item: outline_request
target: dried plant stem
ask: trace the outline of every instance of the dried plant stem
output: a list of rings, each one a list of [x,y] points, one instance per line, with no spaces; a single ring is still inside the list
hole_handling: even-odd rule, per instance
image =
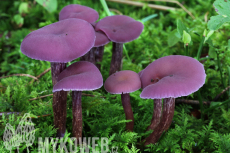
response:
[[[192,104],[199,105],[200,104],[198,100],[194,100],[180,99],[176,99],[176,103],[181,103]],[[203,101],[203,104],[208,105],[212,104],[211,103],[211,101]]]
[[[127,122],[126,125],[126,129],[127,131],[131,131],[132,133],[134,126],[134,118],[132,109],[130,101],[130,97],[129,93],[125,93],[127,94],[121,94],[122,105],[123,105],[124,110],[126,118],[126,120],[132,120],[131,122]]]
[[[73,91],[72,94],[72,111],[73,115],[72,126],[72,131],[73,135],[76,139],[77,140],[81,139],[82,137],[82,128],[83,130],[82,123],[82,114],[81,97],[81,93],[83,92],[79,91]]]
[[[126,0],[105,0],[107,1],[120,3],[125,4],[137,6],[142,7],[146,5],[146,4],[139,2],[130,1]],[[172,7],[163,6],[161,5],[147,4],[147,6],[154,9],[163,10],[176,10],[176,8]]]
[[[162,107],[162,103],[161,99],[154,99],[154,110],[151,122],[152,123],[148,126],[147,131],[150,130],[154,130],[160,122]]]
[[[47,69],[43,72],[37,76],[36,76],[38,79],[47,73],[51,70],[51,67]]]
[[[227,87],[219,94],[212,100],[215,101],[219,99],[221,95],[223,95],[227,90],[228,92],[228,90],[230,87],[230,86]]]
[[[38,78],[34,76],[27,74],[13,74],[11,75],[0,77],[0,79],[14,76],[23,76],[33,78],[34,80],[38,80]]]
[[[147,145],[151,143],[154,144],[157,142],[164,131],[167,131],[171,124],[173,118],[174,112],[175,102],[175,98],[165,98],[164,101],[163,108],[163,112],[161,120],[159,124],[158,125],[150,135],[151,136],[147,137],[145,142],[144,145]]]
[[[180,2],[172,0],[139,0],[142,1],[152,1],[165,2],[174,3],[178,5],[188,14],[194,19],[195,19],[195,18],[190,11],[187,10]]]

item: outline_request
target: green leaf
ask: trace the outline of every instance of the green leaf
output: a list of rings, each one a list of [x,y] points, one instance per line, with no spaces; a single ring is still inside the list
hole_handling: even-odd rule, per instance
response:
[[[158,14],[153,14],[151,15],[150,15],[140,20],[143,22],[143,23],[158,16]]]
[[[191,41],[191,37],[184,29],[183,34],[183,36],[182,41],[183,39],[184,44],[189,44]]]
[[[225,22],[229,22],[230,21],[230,17],[225,17],[221,15],[216,15],[218,16],[212,16],[209,22],[208,23],[208,28],[211,30],[216,30],[220,28]]]
[[[179,33],[181,38],[183,35],[183,31],[186,31],[188,33],[187,27],[183,24],[181,20],[177,20],[177,30]]]
[[[221,15],[223,15],[230,16],[230,10],[229,12],[230,5],[230,1],[228,0],[216,0],[213,4],[217,13]]]
[[[16,24],[18,25],[22,25],[24,22],[24,18],[20,16],[22,15],[17,14],[18,15],[14,15],[13,19]]]
[[[211,30],[216,30],[221,27],[220,26],[226,22],[229,22],[230,20],[230,9],[229,11],[230,5],[230,1],[228,0],[216,0],[213,4],[215,8],[216,12],[220,15],[214,16],[213,15],[208,23],[208,28]]]
[[[52,12],[56,11],[57,9],[57,0],[36,0],[37,2],[38,3],[44,7],[47,11],[51,13]]]
[[[170,34],[169,32],[168,39],[168,44],[170,47],[175,45],[181,38],[180,34],[178,32],[176,28],[175,30],[173,30]]]
[[[29,12],[28,9],[29,6],[27,2],[22,2],[19,7],[19,12],[20,14],[24,13],[28,13]]]

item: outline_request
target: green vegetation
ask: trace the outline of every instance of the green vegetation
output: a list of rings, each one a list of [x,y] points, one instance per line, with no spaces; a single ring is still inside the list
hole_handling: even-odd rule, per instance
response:
[[[153,61],[161,57],[169,55],[187,55],[195,58],[204,64],[205,70],[207,75],[205,85],[198,91],[186,97],[182,97],[177,99],[196,100],[198,105],[176,103],[173,121],[168,131],[163,134],[158,142],[147,147],[140,147],[139,143],[142,138],[147,136],[150,132],[145,132],[152,118],[153,106],[152,100],[144,100],[140,98],[141,89],[130,94],[132,107],[135,121],[134,132],[125,132],[125,116],[119,95],[112,95],[106,92],[103,87],[101,89],[90,92],[85,92],[82,98],[83,122],[83,137],[107,137],[109,140],[109,148],[112,153],[111,148],[117,146],[119,152],[131,153],[140,152],[169,152],[176,153],[198,152],[207,153],[211,152],[226,153],[230,152],[230,118],[229,101],[230,93],[229,89],[217,98],[214,98],[230,85],[230,43],[228,34],[230,31],[230,22],[229,0],[216,0],[214,4],[219,14],[218,16],[213,7],[213,0],[203,0],[189,1],[177,0],[181,3],[194,15],[194,19],[176,4],[163,2],[151,2],[141,1],[146,4],[150,3],[180,8],[176,10],[163,11],[150,8],[146,5],[140,7],[112,2],[107,2],[108,7],[112,9],[111,14],[117,14],[121,13],[143,22],[145,27],[140,37],[136,40],[125,44],[126,50],[123,55],[123,70],[132,70],[136,72],[140,71]],[[52,96],[41,97],[52,93],[51,73],[49,72],[40,77],[37,81],[27,75],[15,76],[9,76],[16,74],[28,74],[32,76],[37,76],[51,67],[49,62],[34,60],[21,53],[20,49],[20,45],[25,36],[32,31],[47,25],[58,21],[58,14],[63,7],[69,4],[81,4],[92,8],[98,11],[101,19],[110,13],[102,6],[101,1],[91,0],[50,0],[48,4],[41,0],[13,0],[1,1],[0,10],[0,77],[8,76],[10,77],[0,78],[0,112],[21,112],[18,114],[4,115],[0,116],[0,153],[10,152],[5,147],[3,143],[3,136],[5,128],[8,123],[16,130],[22,117],[25,113],[29,113],[34,117],[32,120],[35,130],[35,139],[33,145],[28,147],[29,151],[36,153],[38,152],[38,137],[42,137],[43,141],[47,137],[55,137],[56,131],[53,126]],[[105,51],[101,65],[101,71],[104,81],[108,78],[111,58],[112,54],[111,50],[112,42],[105,46]],[[72,124],[72,106],[71,95],[68,93],[67,108],[67,131],[64,138],[71,138]],[[21,143],[19,147],[20,152],[27,151],[27,144]],[[211,101],[211,105],[203,105],[204,100],[206,103]],[[53,147],[51,144],[48,149],[53,152]],[[13,147],[11,151],[17,151],[17,147]],[[101,149],[99,143],[97,150]],[[69,65],[76,61],[72,61]]]

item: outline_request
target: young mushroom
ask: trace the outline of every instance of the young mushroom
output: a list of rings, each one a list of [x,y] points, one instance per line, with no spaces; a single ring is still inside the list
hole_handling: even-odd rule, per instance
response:
[[[22,42],[21,47],[21,52],[27,56],[33,59],[42,60],[51,62],[51,69],[52,79],[53,85],[56,85],[58,76],[66,67],[66,63],[86,54],[89,50],[93,47],[95,39],[95,33],[93,27],[89,23],[85,21],[80,19],[70,18],[71,19],[66,19],[49,25],[34,31],[27,35]],[[62,91],[53,93],[53,101],[54,123],[56,129],[57,127],[57,137],[63,137],[65,133],[66,129],[65,125],[66,123],[66,103],[67,93]]]
[[[59,16],[59,20],[63,20],[69,18],[75,18],[84,20],[90,23],[91,24],[95,22],[97,19],[98,21],[99,16],[98,12],[95,10],[89,7],[84,6],[76,4],[71,4],[66,6],[60,11]]]
[[[82,91],[88,91],[95,90],[99,88],[103,85],[103,79],[101,74],[97,67],[93,64],[89,62],[85,61],[82,61],[74,63],[65,69],[58,77],[58,82],[54,85],[53,90],[54,93],[58,91],[72,91],[72,111],[73,115],[72,126],[73,124],[72,132],[74,137],[78,140],[82,138],[82,114],[81,99],[81,95]]]
[[[121,67],[122,56],[123,50],[123,43],[129,42],[138,38],[142,31],[144,27],[142,23],[133,19],[133,18],[123,15],[115,15],[113,16],[108,16],[102,19],[98,22],[96,23],[95,28],[96,31],[103,31],[113,43],[113,49],[112,58],[111,62],[109,76],[117,71],[120,71]]]
[[[134,118],[130,101],[130,97],[129,93],[133,92],[141,88],[141,83],[139,75],[135,72],[128,70],[123,70],[125,71],[120,71],[113,74],[108,77],[104,84],[104,87],[106,91],[112,94],[121,94],[121,98],[126,118],[126,120],[133,120],[130,122],[126,123],[126,130],[131,131],[133,131],[134,123]]]
[[[198,90],[202,87],[205,82],[206,74],[203,65],[198,61],[193,58],[185,56],[177,55],[173,55],[169,56],[163,57],[156,60],[147,66],[142,72],[141,79],[143,90],[140,97],[144,99],[160,99],[164,98],[163,113],[160,122],[151,134],[145,140],[145,145],[152,143],[156,143],[160,137],[162,133],[170,127],[173,118],[175,102],[175,98],[183,96],[187,96],[192,93]]]

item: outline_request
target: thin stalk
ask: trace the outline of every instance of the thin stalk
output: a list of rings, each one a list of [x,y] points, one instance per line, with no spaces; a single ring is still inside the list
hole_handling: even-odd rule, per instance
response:
[[[66,130],[66,110],[67,92],[65,91],[60,91],[58,92],[54,92],[53,95],[53,102],[52,107],[53,105],[54,121],[54,126],[57,130],[57,137],[64,137]],[[58,75],[66,68],[66,64],[64,63],[57,63],[51,62],[51,66],[52,82],[54,86],[56,84],[58,79]]]
[[[220,71],[221,80],[223,88],[225,88],[225,86],[222,73],[222,68],[220,64],[219,53],[220,52],[216,51],[217,57],[218,67]]]
[[[120,71],[121,69],[122,58],[123,50],[123,43],[119,43],[113,42],[113,46],[112,57],[110,68],[109,75],[110,75],[116,72],[116,71]]]
[[[72,91],[72,112],[73,116],[72,125],[72,131],[73,135],[76,139],[77,140],[81,139],[82,137],[82,128],[83,130],[82,121],[82,113],[81,98],[82,92],[80,91]]]
[[[220,103],[221,104],[218,104],[209,108],[205,110],[204,109],[204,113],[208,112],[216,108],[226,104],[230,103],[230,99],[229,99],[225,101]]]
[[[161,99],[154,99],[154,110],[153,115],[151,121],[151,123],[148,127],[146,131],[150,130],[154,130],[160,122],[161,115],[162,109],[162,103]]]
[[[188,43],[186,43],[185,48],[185,55],[188,56],[189,56],[189,50]]]
[[[111,14],[107,5],[106,1],[104,0],[100,0],[100,1],[102,5],[104,10],[109,17]]]
[[[154,144],[158,141],[164,131],[167,131],[171,124],[173,118],[175,105],[175,98],[165,98],[164,101],[163,108],[163,112],[162,117],[160,122],[153,132],[148,136],[150,137],[147,137],[145,142],[144,144],[145,146],[151,143]]]
[[[123,43],[123,48],[126,56],[129,62],[131,62],[130,58],[128,54],[128,52],[124,44]]]
[[[197,55],[197,60],[199,61],[201,54],[204,42],[205,38],[205,36],[203,36],[201,41],[199,47]]]
[[[129,93],[125,93],[127,94],[121,94],[122,105],[123,105],[124,110],[126,118],[126,120],[132,120],[131,122],[127,122],[126,125],[126,129],[127,131],[131,131],[132,133],[134,126],[134,118],[132,109],[130,101],[130,97]]]

